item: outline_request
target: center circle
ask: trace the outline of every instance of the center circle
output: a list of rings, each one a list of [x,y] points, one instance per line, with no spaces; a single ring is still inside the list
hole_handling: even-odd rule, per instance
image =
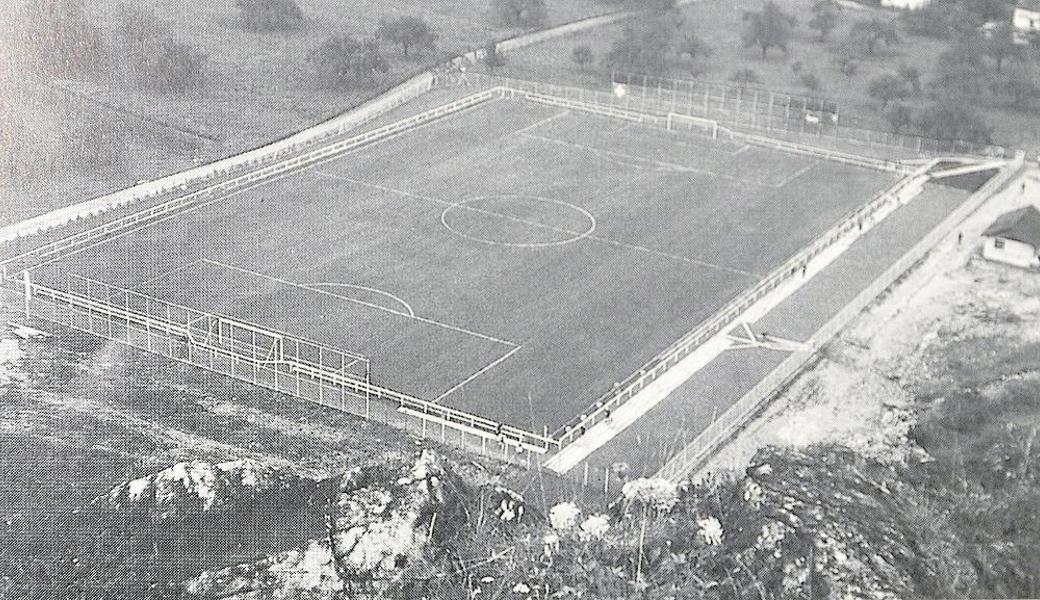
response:
[[[457,236],[473,241],[489,245],[518,248],[536,248],[560,246],[576,242],[591,235],[596,229],[596,219],[589,211],[572,203],[543,197],[524,195],[497,195],[471,198],[457,202],[445,208],[441,215],[441,222],[444,227]]]

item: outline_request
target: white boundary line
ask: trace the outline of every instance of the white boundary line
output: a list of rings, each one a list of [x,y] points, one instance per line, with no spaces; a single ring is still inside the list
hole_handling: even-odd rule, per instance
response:
[[[696,173],[766,188],[781,189],[784,184],[767,183],[746,178],[723,174],[716,171],[640,157],[621,152],[597,148],[583,144],[527,133],[520,133],[519,135],[545,142],[570,147],[588,152],[608,159],[619,164],[636,168],[643,168],[638,163],[645,163],[666,171]],[[633,165],[617,160],[619,158],[637,163]]]
[[[139,283],[133,285],[126,288],[127,290],[132,291],[138,290],[150,284],[170,276],[176,273],[200,264],[205,259],[197,259],[191,262],[186,263]]]
[[[561,112],[526,126],[516,132],[517,133],[524,133],[556,120],[567,115],[571,114],[571,110],[565,110]]]
[[[412,132],[443,122],[444,117],[439,117],[377,139],[369,143],[363,144],[299,166],[269,177],[263,178],[245,186],[226,193],[221,193],[211,200],[173,213],[161,218],[99,240],[95,242],[35,265],[31,268],[36,268],[44,265],[62,261],[72,256],[131,234],[147,229],[164,222],[194,212],[261,186],[268,185],[289,177],[300,175],[317,167],[346,157]],[[459,115],[501,100],[499,98],[493,98],[458,110],[445,116]],[[192,193],[201,193],[207,190],[222,185],[227,182],[219,182]],[[126,215],[129,217],[152,210],[152,207]],[[326,146],[320,146],[310,152],[318,151]],[[509,135],[513,132],[505,132],[502,137]],[[327,145],[332,145],[339,142],[332,141]],[[267,167],[278,165],[283,160]],[[294,159],[287,157],[286,161]]]
[[[412,316],[407,313],[322,290],[243,268],[204,258],[203,262],[222,268],[277,282],[289,286],[310,291],[322,295],[332,297],[392,314],[468,335],[516,348],[519,344],[452,325],[424,317]]]
[[[516,346],[502,356],[488,364],[462,381],[441,394],[432,400],[432,402],[439,402],[447,396],[458,390],[478,377],[504,361],[522,348],[522,346]]]
[[[820,163],[812,162],[809,165],[797,171],[783,180],[777,187],[777,189],[781,189],[799,178],[815,168]]]
[[[381,185],[319,171],[319,175],[379,190],[384,192],[421,200],[425,200],[439,204],[498,217],[533,226],[571,235],[582,235],[582,233],[552,226],[488,210],[465,206],[422,194],[418,194]],[[617,247],[675,260],[702,267],[731,273],[760,280],[762,275],[742,270],[649,248],[647,247],[613,240],[595,235],[586,235],[581,239],[586,239]],[[481,239],[482,244],[487,242]]]
[[[300,284],[306,287],[342,287],[356,289],[366,291],[389,298],[403,306],[411,317],[417,316],[410,304],[401,298],[387,291],[371,287],[353,284],[341,283],[322,282],[318,283]]]

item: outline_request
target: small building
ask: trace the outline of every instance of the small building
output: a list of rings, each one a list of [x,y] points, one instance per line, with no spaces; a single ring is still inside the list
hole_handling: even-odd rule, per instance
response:
[[[881,0],[881,6],[909,10],[915,10],[920,9],[931,3],[931,0]]]
[[[983,256],[987,259],[1025,268],[1040,268],[1040,211],[1034,206],[1030,205],[1002,215],[984,231]]]
[[[1018,0],[1016,7],[1013,13],[1012,23],[1016,38],[1016,41],[1027,41],[1034,36],[1040,35],[1040,0]]]

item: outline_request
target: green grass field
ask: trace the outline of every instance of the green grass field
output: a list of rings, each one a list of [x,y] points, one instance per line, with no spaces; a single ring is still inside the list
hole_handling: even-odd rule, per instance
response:
[[[66,259],[60,268],[202,310],[216,312],[370,356],[375,383],[535,431],[556,428],[651,357],[810,242],[852,208],[863,203],[894,179],[891,175],[720,141],[693,138],[535,104],[498,101],[429,125],[314,168],[83,251]]]

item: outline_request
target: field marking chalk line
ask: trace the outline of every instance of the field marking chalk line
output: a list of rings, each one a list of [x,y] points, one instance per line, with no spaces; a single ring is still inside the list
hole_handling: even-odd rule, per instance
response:
[[[641,163],[647,163],[663,171],[690,173],[695,173],[767,188],[779,189],[783,186],[751,179],[729,175],[706,169],[699,168],[653,159],[645,158],[616,151],[597,148],[580,143],[527,133],[520,133],[519,135],[545,142],[582,150],[607,159],[619,164],[636,168],[644,168],[637,164]],[[637,163],[635,165],[626,163],[622,159]]]
[[[223,268],[276,282],[293,287],[310,291],[319,294],[335,298],[421,322],[493,342],[518,348],[519,344],[513,342],[420,316],[412,316],[407,313],[330,292],[298,283],[235,266],[208,259],[203,259],[204,262]]]
[[[353,284],[341,283],[322,282],[318,283],[301,284],[307,287],[342,287],[366,291],[389,298],[402,306],[412,318],[417,316],[410,304],[401,298],[387,291],[371,287]]]
[[[499,364],[503,362],[523,347],[518,345],[502,356],[488,364],[462,381],[441,394],[431,401],[437,403],[449,395],[453,393]]]
[[[484,209],[463,206],[437,198],[396,189],[343,176],[316,171],[317,174],[334,179],[344,181],[398,195],[432,202],[450,207],[456,207],[491,216],[496,216],[532,226],[577,236],[582,233],[539,223]],[[595,235],[590,230],[580,239],[586,239],[621,248],[650,254],[715,270],[723,271],[760,280],[763,275],[743,270],[650,248],[643,246],[622,242]]]
[[[563,112],[555,114],[531,124],[526,126],[514,133],[524,133],[528,131],[533,130],[572,113],[568,110],[561,111]]]

